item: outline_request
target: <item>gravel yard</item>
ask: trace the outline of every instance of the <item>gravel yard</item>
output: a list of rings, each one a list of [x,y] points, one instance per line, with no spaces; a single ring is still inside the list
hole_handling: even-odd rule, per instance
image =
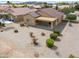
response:
[[[0,51],[1,49],[0,53],[0,57],[36,57],[51,58],[58,58],[67,57],[71,54],[76,55],[74,56],[79,57],[79,45],[78,47],[79,43],[79,24],[72,23],[72,24],[71,28],[68,24],[69,23],[65,24],[64,23],[58,26],[57,29],[58,27],[61,31],[62,36],[58,37],[59,39],[60,40],[55,42],[55,46],[54,49],[51,49],[46,46],[46,39],[50,37],[49,36],[51,32],[51,31],[43,29],[32,27],[20,27],[20,26],[19,24],[11,23],[13,24],[8,24],[3,32],[0,32]],[[34,35],[38,40],[39,45],[38,46],[34,46],[32,43],[32,38],[30,36],[30,32],[33,32]],[[14,33],[15,28],[16,29],[18,30],[18,33]],[[42,36],[41,33],[44,32],[45,34],[45,36]]]

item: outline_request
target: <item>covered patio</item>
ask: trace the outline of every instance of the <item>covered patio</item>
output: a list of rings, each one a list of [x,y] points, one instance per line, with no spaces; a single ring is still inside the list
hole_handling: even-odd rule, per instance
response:
[[[35,22],[37,26],[42,26],[46,27],[50,29],[51,29],[55,28],[53,27],[56,26],[57,22],[57,18],[44,17],[40,17],[36,18],[36,21]]]

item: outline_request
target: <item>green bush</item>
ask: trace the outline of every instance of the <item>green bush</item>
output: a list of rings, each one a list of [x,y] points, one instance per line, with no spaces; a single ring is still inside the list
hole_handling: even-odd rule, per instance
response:
[[[62,8],[62,12],[67,15],[68,14],[72,12],[73,14],[75,10],[73,7],[67,8],[67,7],[63,9]]]
[[[79,4],[76,4],[74,8],[76,8],[74,9],[78,11],[79,9]]]
[[[21,27],[25,26],[25,24],[20,24]]]
[[[67,19],[71,21],[76,20],[77,16],[73,14],[68,14],[66,17]]]
[[[0,21],[0,25],[1,27],[1,23]]]
[[[5,26],[4,22],[3,24],[2,22],[1,26]]]
[[[57,34],[60,35],[60,31],[56,29],[52,32]]]
[[[14,30],[15,33],[18,33],[18,30]]]
[[[75,57],[72,53],[71,55],[70,53],[69,58],[75,58]]]
[[[50,39],[51,38],[55,40],[57,39],[58,34],[56,33],[51,33],[50,35]]]
[[[5,26],[5,24],[0,22],[0,26]]]
[[[54,42],[55,41],[50,38],[46,40],[46,43],[49,48],[53,47],[54,43]]]

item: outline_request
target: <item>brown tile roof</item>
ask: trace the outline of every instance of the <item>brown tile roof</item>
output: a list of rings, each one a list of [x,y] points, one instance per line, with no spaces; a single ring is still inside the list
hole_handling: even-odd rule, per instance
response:
[[[4,11],[8,8],[7,7],[3,6],[0,6],[0,10]]]
[[[39,9],[39,11],[37,13],[41,15],[44,14],[48,15],[49,17],[58,18],[58,19],[61,18],[62,15],[65,15],[61,12],[59,12],[59,11],[52,8],[42,8],[44,9]]]
[[[32,15],[31,16],[35,18],[41,16],[35,12],[32,12],[28,14]]]
[[[23,15],[27,14],[31,12],[35,12],[37,10],[35,9],[30,9],[26,7],[22,8],[12,8],[8,9],[8,12],[15,16],[18,15]]]

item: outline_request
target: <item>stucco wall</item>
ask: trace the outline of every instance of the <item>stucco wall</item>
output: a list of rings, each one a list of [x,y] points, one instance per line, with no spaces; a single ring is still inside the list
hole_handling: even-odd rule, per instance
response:
[[[24,23],[28,24],[29,25],[35,25],[35,21],[33,17],[30,15],[24,15]]]
[[[18,15],[20,16],[16,16],[16,20],[14,21],[19,22],[23,21],[23,15]]]

